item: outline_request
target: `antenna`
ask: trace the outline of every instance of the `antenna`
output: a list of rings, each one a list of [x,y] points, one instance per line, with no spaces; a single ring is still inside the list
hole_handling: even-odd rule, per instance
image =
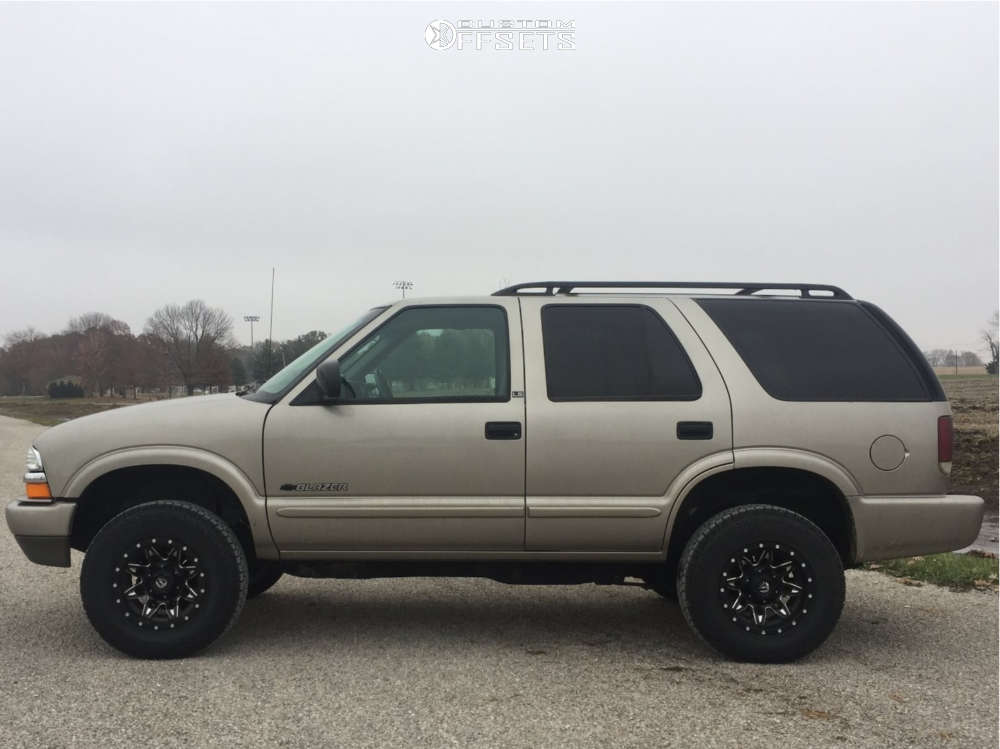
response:
[[[403,300],[406,298],[406,291],[411,289],[415,286],[412,281],[404,280],[398,280],[393,282],[393,287],[401,291]]]

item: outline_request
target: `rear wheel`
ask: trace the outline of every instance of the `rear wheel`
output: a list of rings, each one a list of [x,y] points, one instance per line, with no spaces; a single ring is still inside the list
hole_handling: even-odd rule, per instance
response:
[[[843,607],[845,587],[841,558],[827,536],[808,519],[784,508],[766,505],[748,505],[727,510],[706,521],[692,536],[681,557],[677,581],[678,599],[687,622],[704,641],[724,654],[738,660],[760,662],[786,662],[802,657],[819,646],[833,630]]]
[[[233,531],[215,514],[190,502],[156,501],[131,507],[110,520],[90,542],[81,570],[81,595],[86,614],[99,634],[111,645],[132,656],[144,658],[170,658],[187,656],[209,645],[234,623],[246,601],[248,573],[245,555]]]

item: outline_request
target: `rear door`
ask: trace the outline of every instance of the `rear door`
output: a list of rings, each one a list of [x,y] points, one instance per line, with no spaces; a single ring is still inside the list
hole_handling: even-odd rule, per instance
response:
[[[683,470],[701,461],[732,462],[731,404],[722,377],[697,335],[668,298],[650,298],[639,303],[613,298],[521,297],[526,369],[526,548],[530,550],[592,550],[647,552],[661,549],[673,485]]]

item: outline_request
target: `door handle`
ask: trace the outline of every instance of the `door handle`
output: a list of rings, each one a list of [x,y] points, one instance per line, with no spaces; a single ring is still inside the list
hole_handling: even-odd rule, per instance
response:
[[[678,439],[685,440],[708,440],[713,438],[714,431],[712,422],[704,421],[679,421],[676,425],[676,435]]]
[[[485,438],[492,440],[517,440],[521,438],[521,422],[497,422],[487,422],[485,425]]]

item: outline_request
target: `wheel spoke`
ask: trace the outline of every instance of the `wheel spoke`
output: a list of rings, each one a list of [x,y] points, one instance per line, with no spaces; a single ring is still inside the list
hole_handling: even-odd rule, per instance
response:
[[[177,568],[178,572],[184,574],[187,581],[193,578],[198,575],[199,571],[198,567],[194,565],[188,566],[181,565]]]
[[[136,583],[129,588],[124,591],[124,595],[128,598],[134,598],[138,597],[143,586],[143,584],[141,581]]]
[[[791,616],[791,613],[788,607],[788,596],[783,596],[778,599],[775,610],[777,614],[786,618]]]
[[[782,585],[791,590],[792,593],[797,594],[802,592],[803,587],[789,580],[785,579],[781,581]]]

